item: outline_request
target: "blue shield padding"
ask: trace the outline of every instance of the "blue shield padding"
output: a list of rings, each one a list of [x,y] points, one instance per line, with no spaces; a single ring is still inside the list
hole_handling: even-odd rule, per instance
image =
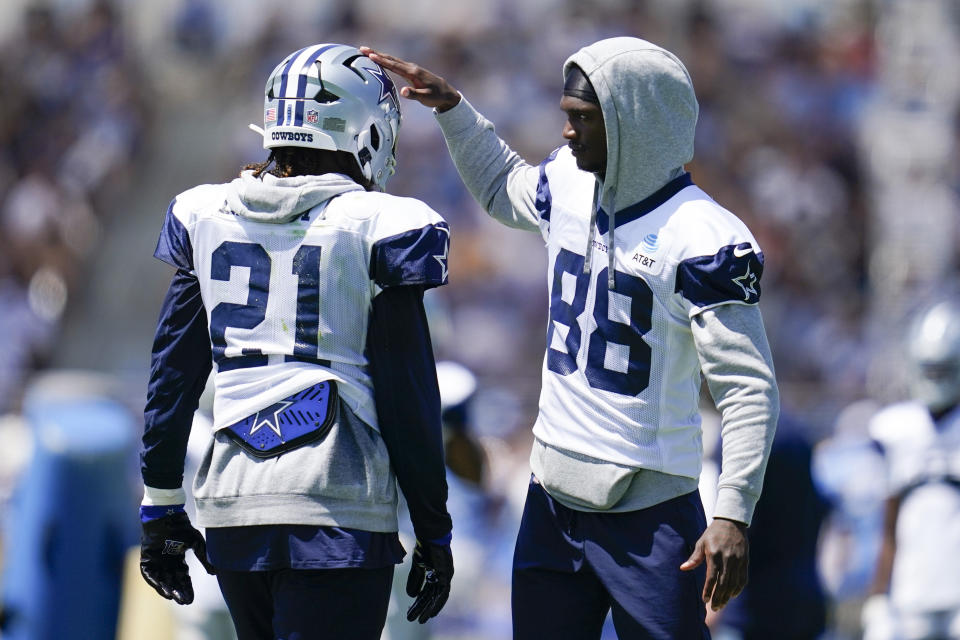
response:
[[[261,410],[226,428],[226,432],[244,449],[258,457],[268,457],[275,456],[312,441],[324,437],[331,427],[336,416],[337,394],[336,382],[330,380],[313,385]]]
[[[136,542],[135,500],[132,495],[132,456],[135,430],[130,413],[118,403],[101,397],[61,397],[36,393],[27,400],[24,413],[33,432],[35,445],[33,457],[15,489],[6,523],[2,596],[6,622],[2,634],[3,640],[80,638],[113,639],[116,635],[125,552]]]

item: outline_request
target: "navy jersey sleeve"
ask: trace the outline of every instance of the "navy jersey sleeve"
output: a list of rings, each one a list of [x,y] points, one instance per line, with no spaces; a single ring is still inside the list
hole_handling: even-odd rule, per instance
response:
[[[182,486],[185,455],[194,413],[212,366],[211,352],[206,316],[201,297],[199,283],[195,276],[180,270],[174,276],[163,303],[153,346],[150,377],[144,416],[145,421],[141,459],[141,473],[145,485],[156,488],[175,489]]]
[[[547,165],[555,159],[560,148],[556,148],[548,157],[543,160],[539,166],[539,175],[535,199],[535,208],[540,219],[549,222],[552,209],[552,197],[546,171]]]
[[[380,432],[387,448],[401,489],[407,501],[414,530],[419,540],[439,540],[451,532],[452,522],[446,507],[447,493],[440,414],[440,400],[434,359],[422,297],[422,287],[407,287],[388,288],[374,298],[367,344]]]
[[[448,261],[450,235],[448,225],[443,221],[381,239],[374,243],[371,256],[371,272],[373,280],[382,288],[403,285],[418,285],[427,288],[446,284],[448,276],[447,259]]]
[[[168,208],[155,251],[154,256],[170,265],[188,272],[193,271],[193,257],[192,246],[187,229],[174,213],[175,199]]]
[[[754,252],[751,243],[746,242],[735,245],[728,245],[723,247],[714,255],[686,259],[678,265],[675,290],[696,307],[704,308],[730,302],[739,302],[749,304],[757,303],[760,296],[760,280],[763,270],[763,254]]]

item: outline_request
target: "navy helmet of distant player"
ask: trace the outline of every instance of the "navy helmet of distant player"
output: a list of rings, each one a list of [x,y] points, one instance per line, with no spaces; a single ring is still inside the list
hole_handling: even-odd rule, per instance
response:
[[[933,305],[919,314],[910,325],[907,335],[907,350],[909,362],[910,390],[912,397],[925,405],[935,413],[951,408],[960,402],[960,304],[950,301],[944,301]]]
[[[401,120],[399,100],[395,85],[385,70],[354,47],[340,44],[317,44],[299,50],[286,57],[271,73],[265,86],[264,125],[262,130],[254,124],[250,128],[263,133],[264,149],[293,146],[350,153],[356,160],[363,174],[378,190],[382,190],[396,168],[396,142]]]

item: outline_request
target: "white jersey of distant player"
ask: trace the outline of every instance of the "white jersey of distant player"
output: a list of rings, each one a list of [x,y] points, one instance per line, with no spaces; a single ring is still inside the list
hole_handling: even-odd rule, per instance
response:
[[[341,396],[360,419],[376,429],[377,421],[365,351],[369,315],[374,297],[386,286],[413,284],[432,286],[445,283],[449,230],[442,218],[422,201],[375,192],[351,191],[326,201],[300,217],[282,224],[254,221],[234,214],[225,206],[224,185],[203,185],[178,196],[170,211],[190,234],[194,271],[199,280],[209,327],[215,367],[214,430],[227,426],[298,391],[325,380],[336,380]]]
[[[916,612],[957,609],[960,605],[960,411],[955,411],[945,417],[937,429],[928,410],[921,404],[910,402],[890,406],[875,415],[870,424],[870,435],[882,445],[888,468],[888,494],[902,496],[896,527],[896,550],[890,588],[890,599],[899,610]]]
[[[533,433],[545,443],[613,463],[697,478],[702,458],[699,410],[700,367],[690,328],[691,319],[700,311],[722,304],[756,304],[763,257],[750,232],[740,220],[713,201],[684,175],[639,204],[616,213],[615,284],[608,290],[609,221],[605,213],[599,211],[589,276],[583,273],[594,175],[578,170],[568,148],[557,149],[542,165],[537,201],[541,230],[548,246],[550,313],[539,415]]]

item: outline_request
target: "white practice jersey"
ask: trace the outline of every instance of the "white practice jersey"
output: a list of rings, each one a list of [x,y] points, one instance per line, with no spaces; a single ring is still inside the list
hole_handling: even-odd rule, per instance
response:
[[[227,185],[201,185],[178,196],[170,206],[155,256],[198,277],[209,328],[215,371],[214,430],[221,429],[304,388],[325,380],[337,380],[340,394],[357,416],[376,429],[377,423],[365,350],[369,315],[373,299],[385,287],[401,285],[437,286],[447,281],[448,226],[436,212],[418,200],[359,190],[343,193],[284,223],[257,221],[234,214],[225,203]]]
[[[609,218],[603,210],[598,211],[590,274],[584,273],[594,176],[578,169],[568,147],[561,147],[541,164],[536,205],[548,251],[548,289],[550,304],[542,394],[534,433],[544,443],[618,464],[696,478],[700,471],[702,451],[699,410],[700,364],[689,324],[700,311],[724,304],[757,304],[764,258],[753,236],[739,219],[712,200],[684,174],[644,200],[616,213],[615,248],[609,246]],[[608,287],[608,251],[614,251],[614,287]]]
[[[896,550],[890,588],[891,601],[900,611],[925,612],[960,608],[960,411],[954,411],[935,424],[928,410],[921,403],[905,402],[888,407],[875,415],[870,424],[870,436],[882,446],[888,470],[888,494],[901,497],[896,527]]]

